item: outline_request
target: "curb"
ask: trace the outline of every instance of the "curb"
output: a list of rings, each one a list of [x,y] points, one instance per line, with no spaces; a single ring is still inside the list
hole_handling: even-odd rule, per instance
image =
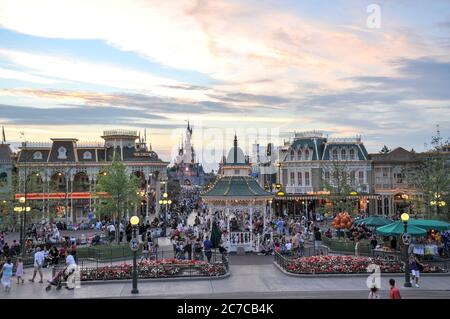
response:
[[[194,281],[217,280],[222,280],[227,278],[231,276],[231,273],[228,271],[225,275],[217,276],[200,276],[184,277],[162,278],[154,278],[138,279],[138,282],[145,282],[143,283],[152,282],[162,282],[185,281]],[[85,281],[80,282],[81,286],[88,285],[95,285],[125,283],[131,283],[133,279],[125,279],[121,280],[107,280]]]
[[[289,276],[301,278],[343,278],[362,277],[366,277],[372,273],[343,274],[299,274],[291,273],[285,270],[279,265],[274,261],[273,263],[275,267],[279,269],[284,274]],[[428,277],[432,276],[441,277],[450,277],[450,273],[448,272],[446,273],[421,273],[420,276],[424,276]],[[403,273],[381,273],[381,277],[385,277],[400,276],[405,274]]]

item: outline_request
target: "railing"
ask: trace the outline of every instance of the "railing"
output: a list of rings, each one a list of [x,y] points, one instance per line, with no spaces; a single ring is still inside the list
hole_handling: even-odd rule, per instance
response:
[[[122,135],[129,136],[137,136],[137,131],[127,130],[115,129],[117,130],[107,130],[103,132],[103,136],[118,136]]]
[[[229,241],[230,246],[250,245],[251,244],[252,244],[250,240],[250,232],[231,232],[230,235],[230,243]]]
[[[350,254],[355,255],[355,242],[348,240],[342,240],[330,239],[326,237],[323,237],[322,240],[323,245],[327,246],[331,252],[346,255]],[[369,241],[360,241],[359,245],[358,250],[359,255],[371,256],[375,253],[370,249]]]
[[[311,192],[313,191],[313,187],[311,186],[286,186],[286,193],[291,194],[306,194],[307,192]]]

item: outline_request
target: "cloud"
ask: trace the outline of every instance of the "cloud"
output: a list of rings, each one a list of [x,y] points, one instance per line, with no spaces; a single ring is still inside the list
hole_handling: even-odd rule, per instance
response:
[[[166,118],[143,111],[136,111],[130,112],[129,110],[117,108],[110,108],[106,109],[102,107],[87,107],[68,105],[64,107],[45,109],[15,105],[10,105],[0,104],[0,119],[9,124],[32,125],[90,125],[92,124],[141,126],[150,120],[162,120]],[[161,125],[170,129],[174,125]],[[152,122],[152,126],[159,126]]]
[[[252,1],[244,2],[219,0],[213,1],[128,1],[124,2],[103,0],[89,1],[61,1],[57,0],[27,1],[3,0],[0,5],[0,20],[3,27],[34,36],[75,39],[99,39],[120,50],[133,52],[156,63],[176,69],[187,69],[206,74],[218,82],[215,88],[232,93],[238,92],[268,95],[298,95],[304,93],[302,83],[310,83],[323,89],[341,88],[345,84],[337,79],[362,74],[382,75],[390,72],[391,68],[385,61],[400,56],[415,57],[424,53],[422,46],[417,47],[404,32],[396,32],[394,28],[370,33],[357,31],[308,19],[301,13],[297,14],[275,4]],[[119,71],[103,70],[96,68],[90,74],[97,83],[111,82],[113,86],[147,89],[156,80],[134,73],[123,78]],[[81,73],[88,74],[89,66],[77,63],[72,69],[75,73],[70,79],[79,81]],[[43,74],[47,73],[66,78],[53,69],[49,60],[41,70]],[[180,84],[157,83],[167,88],[176,87]],[[82,80],[89,80],[88,75],[83,75]],[[188,89],[181,93],[186,97]],[[194,96],[201,94],[197,89]],[[170,94],[178,94],[173,89]],[[363,9],[361,15],[367,14]]]

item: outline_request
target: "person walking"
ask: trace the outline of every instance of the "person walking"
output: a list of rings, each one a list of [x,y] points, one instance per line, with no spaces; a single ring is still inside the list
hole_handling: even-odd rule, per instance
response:
[[[395,285],[395,280],[391,278],[389,281],[390,289],[390,299],[401,299],[401,296],[399,290]]]
[[[378,293],[378,288],[375,286],[374,286],[370,288],[370,292],[369,293],[368,299],[381,299],[380,295]]]
[[[422,264],[418,261],[417,257],[413,254],[411,254],[409,258],[410,267],[411,271],[411,284],[413,284],[415,280],[415,287],[418,288],[420,287],[418,283],[419,282],[420,274],[421,267],[423,270],[423,268]]]
[[[18,257],[16,264],[16,271],[17,283],[18,285],[21,281],[22,285],[24,282],[23,276],[24,274],[24,270],[22,258]]]
[[[43,283],[43,281],[42,268],[44,263],[45,257],[40,248],[41,247],[37,247],[34,256],[34,271],[32,279],[29,279],[30,282],[34,282],[37,272],[39,272],[40,278],[40,279],[39,283]]]
[[[10,290],[10,283],[12,275],[13,269],[13,265],[10,257],[8,257],[7,260],[3,266],[1,272],[1,282],[5,290],[5,292],[9,292]]]
[[[212,251],[211,250],[212,246],[212,242],[210,241],[209,237],[207,237],[203,244],[206,257],[207,257],[208,263],[210,263],[212,255]]]
[[[319,228],[317,227],[315,228],[314,237],[314,245],[315,249],[320,249],[321,245],[321,236],[322,236]]]

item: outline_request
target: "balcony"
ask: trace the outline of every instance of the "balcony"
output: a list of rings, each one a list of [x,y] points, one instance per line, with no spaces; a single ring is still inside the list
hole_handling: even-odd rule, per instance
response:
[[[305,194],[313,191],[313,187],[311,186],[286,186],[286,193],[289,194]]]

